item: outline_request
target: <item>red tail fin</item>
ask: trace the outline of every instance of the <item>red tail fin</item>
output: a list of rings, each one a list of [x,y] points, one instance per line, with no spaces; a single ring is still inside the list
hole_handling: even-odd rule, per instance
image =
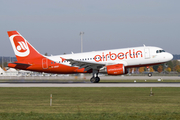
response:
[[[43,57],[42,56],[30,43],[29,44],[27,40],[16,31],[9,31],[7,32],[9,36],[9,38],[11,43],[15,54],[18,61],[25,61],[27,59],[34,59],[39,57]]]

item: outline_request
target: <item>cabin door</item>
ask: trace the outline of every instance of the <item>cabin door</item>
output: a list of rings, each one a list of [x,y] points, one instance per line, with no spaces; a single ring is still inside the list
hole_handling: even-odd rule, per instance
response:
[[[44,69],[48,69],[48,59],[47,58],[43,58],[42,61],[42,68]]]
[[[149,48],[145,48],[145,59],[149,59],[150,57],[150,49]]]

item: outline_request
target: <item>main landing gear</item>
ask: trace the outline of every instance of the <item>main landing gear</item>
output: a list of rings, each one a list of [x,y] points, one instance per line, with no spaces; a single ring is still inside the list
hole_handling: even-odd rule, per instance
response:
[[[97,83],[101,80],[100,79],[98,76],[98,71],[97,70],[93,70],[93,77],[90,79],[91,83]],[[96,74],[96,78],[95,76]]]
[[[100,80],[100,78],[98,77],[93,77],[90,79],[91,83],[98,83]]]

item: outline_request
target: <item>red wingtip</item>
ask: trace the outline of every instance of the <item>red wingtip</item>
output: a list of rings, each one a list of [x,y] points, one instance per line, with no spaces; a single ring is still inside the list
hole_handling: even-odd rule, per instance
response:
[[[16,31],[7,31],[9,37],[16,34],[20,34]]]

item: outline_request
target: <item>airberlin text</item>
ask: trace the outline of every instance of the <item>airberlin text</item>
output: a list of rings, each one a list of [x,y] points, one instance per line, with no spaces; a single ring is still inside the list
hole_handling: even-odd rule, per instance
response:
[[[113,61],[118,59],[121,60],[130,58],[131,59],[140,57],[138,56],[143,57],[142,53],[143,52],[139,50],[137,51],[136,52],[133,48],[133,50],[130,50],[126,52],[122,52],[116,53],[109,52],[108,54],[104,54],[104,52],[102,52],[102,55],[95,55],[94,60],[97,62],[103,61],[107,61],[108,59],[113,60]]]

